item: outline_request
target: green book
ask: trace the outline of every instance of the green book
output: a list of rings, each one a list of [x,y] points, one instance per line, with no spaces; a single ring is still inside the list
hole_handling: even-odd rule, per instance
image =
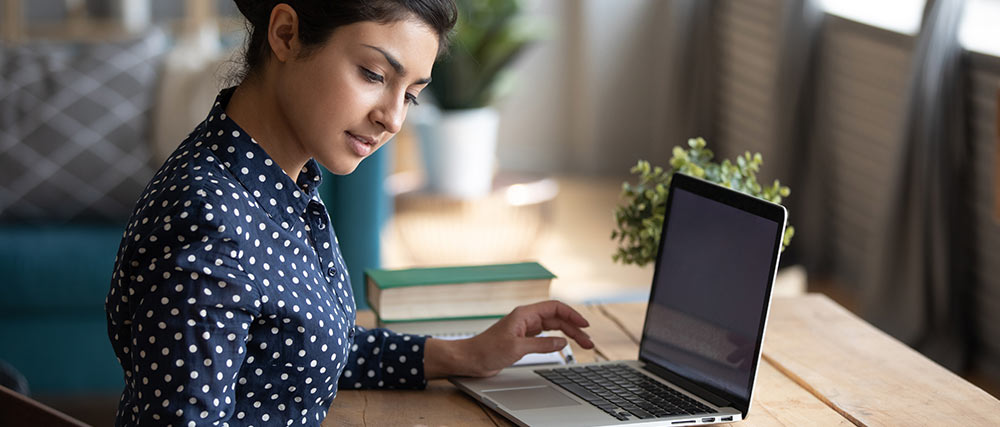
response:
[[[388,270],[372,269],[365,271],[368,300],[370,305],[382,321],[386,322],[478,316],[503,316],[517,306],[549,299],[549,286],[555,275],[536,262],[525,263]]]

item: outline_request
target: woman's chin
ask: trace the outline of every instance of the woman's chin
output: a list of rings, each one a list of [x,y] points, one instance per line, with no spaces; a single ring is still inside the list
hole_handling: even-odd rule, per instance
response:
[[[336,175],[348,175],[355,171],[359,165],[361,161],[355,162],[326,162],[320,161],[320,164],[323,166],[333,174]]]

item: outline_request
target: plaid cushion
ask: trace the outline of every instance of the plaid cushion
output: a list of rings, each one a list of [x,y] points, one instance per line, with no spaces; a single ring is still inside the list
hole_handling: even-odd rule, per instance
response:
[[[167,36],[157,29],[135,40],[112,43],[55,43],[37,42],[0,48],[0,220],[63,221],[81,219],[126,220],[138,196],[153,172],[150,162],[149,123],[159,65],[167,46]]]

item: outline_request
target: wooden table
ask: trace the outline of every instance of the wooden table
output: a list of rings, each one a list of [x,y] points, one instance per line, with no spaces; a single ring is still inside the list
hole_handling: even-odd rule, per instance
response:
[[[774,298],[752,406],[746,421],[732,424],[738,426],[861,425],[1000,425],[1000,401],[865,322],[821,294],[809,294],[805,296]],[[435,380],[424,391],[340,390],[323,426],[384,425],[471,426],[512,425],[509,421],[459,391],[444,380]],[[589,330],[597,349],[589,351],[574,347],[575,355],[579,361],[629,359],[637,358],[638,342],[645,313],[645,303],[619,303],[576,307],[591,323]],[[359,323],[372,322],[371,314],[359,314]]]

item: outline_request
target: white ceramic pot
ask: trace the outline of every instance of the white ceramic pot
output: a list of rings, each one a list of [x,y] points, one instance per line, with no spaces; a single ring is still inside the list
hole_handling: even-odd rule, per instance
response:
[[[113,10],[113,14],[118,17],[128,31],[135,32],[141,31],[149,27],[152,21],[152,7],[149,0],[118,0],[111,3]]]
[[[476,198],[488,195],[491,189],[496,163],[496,149],[499,121],[499,112],[493,108],[487,107],[474,109],[451,111],[442,111],[435,134],[427,138],[422,138],[423,142],[428,185],[431,190],[446,195],[459,198]]]

